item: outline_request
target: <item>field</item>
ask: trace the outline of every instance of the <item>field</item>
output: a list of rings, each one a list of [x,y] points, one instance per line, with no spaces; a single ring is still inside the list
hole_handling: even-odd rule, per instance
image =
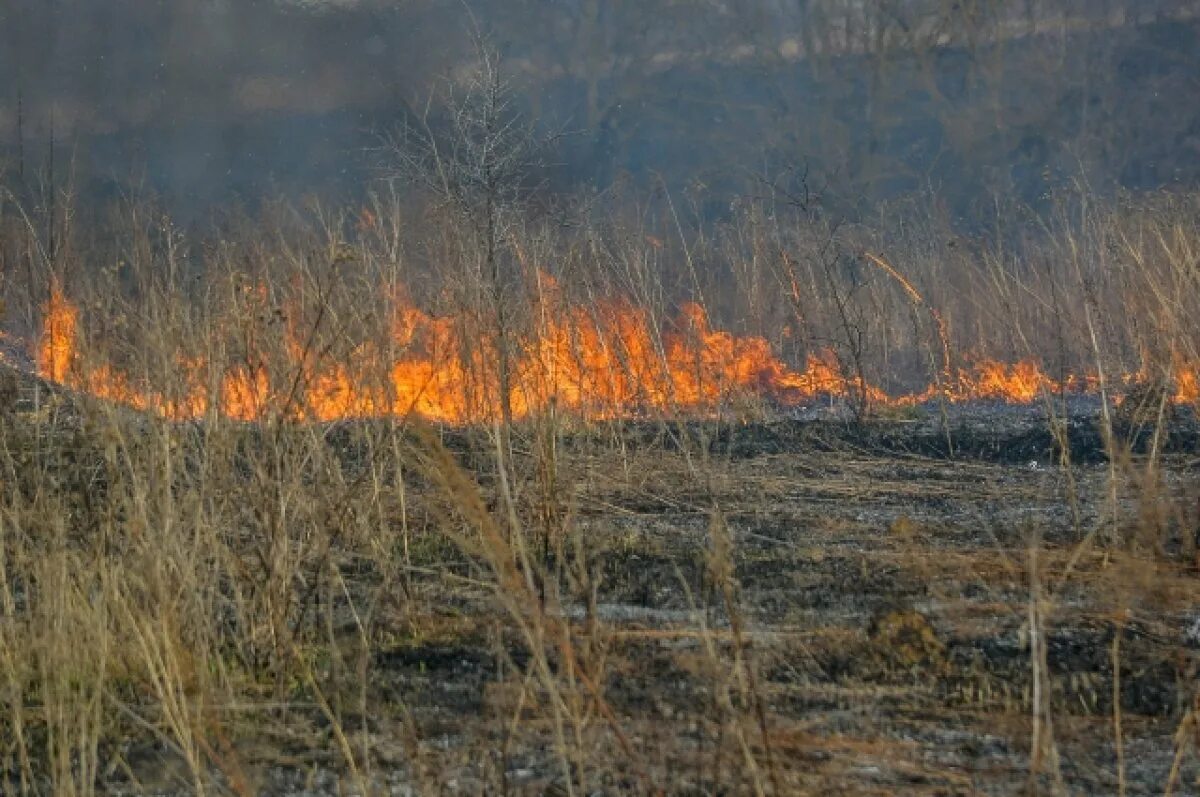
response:
[[[1200,136],[1195,69],[1196,2],[973,2],[470,3],[280,0],[269,2],[0,3],[6,99],[0,101],[0,794],[24,797],[495,795],[1200,795]]]
[[[380,189],[359,208],[278,203],[201,228],[180,228],[152,204],[127,203],[84,217],[62,203],[6,197],[0,209],[0,483],[0,792],[16,794],[1183,794],[1200,792],[1200,561],[1200,327],[1200,198],[1185,193],[1106,198],[1080,190],[1041,213],[999,204],[995,229],[963,232],[930,205],[881,209],[878,220],[840,221],[792,196],[745,200],[716,221],[667,197],[647,205],[614,195],[541,208],[524,192],[526,141],[495,118],[507,106],[484,70],[457,149],[421,148],[401,165],[425,176],[408,195]]]
[[[1162,431],[1127,429],[1130,453],[1115,475],[1105,456],[1095,404],[925,406],[862,424],[829,409],[743,422],[618,422],[512,428],[511,480],[498,478],[494,433],[378,420],[301,426],[159,421],[10,371],[5,377],[6,534],[0,671],[10,704],[4,744],[7,792],[191,793],[809,793],[834,794],[1189,793],[1200,787],[1194,703],[1200,635],[1197,595],[1197,424],[1189,409],[1174,411]]]

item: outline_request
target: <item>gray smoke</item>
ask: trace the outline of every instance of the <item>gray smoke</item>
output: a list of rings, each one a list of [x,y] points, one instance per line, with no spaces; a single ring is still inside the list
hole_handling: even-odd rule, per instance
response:
[[[1083,176],[1096,186],[1148,189],[1200,181],[1200,3],[1140,0],[946,3],[857,0],[747,0],[738,3],[604,2],[597,0],[482,0],[466,6],[457,0],[4,0],[0,5],[0,156],[8,172],[28,176],[46,168],[51,138],[88,196],[102,196],[143,177],[179,209],[200,209],[238,198],[315,193],[354,197],[372,174],[363,150],[438,94],[472,57],[472,30],[482,29],[501,50],[524,111],[548,129],[567,130],[551,189],[606,185],[619,178],[694,191],[714,213],[758,179],[793,180],[798,173],[849,209],[932,190],[958,215],[968,215],[996,191],[1036,204],[1058,182]]]

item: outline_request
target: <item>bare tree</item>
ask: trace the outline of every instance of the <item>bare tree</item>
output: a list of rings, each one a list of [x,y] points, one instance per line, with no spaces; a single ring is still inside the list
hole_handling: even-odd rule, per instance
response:
[[[531,213],[531,199],[539,187],[539,174],[546,165],[543,156],[550,144],[516,108],[513,88],[505,76],[498,52],[483,36],[475,34],[476,58],[471,68],[449,83],[440,103],[428,102],[424,114],[389,141],[390,178],[403,180],[425,197],[435,222],[432,259],[453,270],[447,283],[461,292],[460,316],[478,325],[460,336],[462,346],[475,349],[462,352],[464,362],[478,364],[472,395],[484,401],[487,410],[498,409],[495,440],[497,472],[512,528],[518,528],[511,479],[513,399],[519,388],[516,371],[520,324],[528,318],[519,235]]]

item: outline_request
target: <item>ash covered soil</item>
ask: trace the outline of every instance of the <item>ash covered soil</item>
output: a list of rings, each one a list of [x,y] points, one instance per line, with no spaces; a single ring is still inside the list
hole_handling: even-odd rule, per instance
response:
[[[1147,506],[1137,479],[1153,434],[1126,428],[1134,454],[1118,468],[1119,546],[1106,546],[1111,474],[1092,406],[1073,406],[1055,434],[1039,409],[979,406],[955,409],[947,438],[945,419],[933,416],[858,425],[822,418],[710,428],[623,427],[621,449],[582,458],[585,475],[574,505],[575,521],[600,571],[595,604],[564,607],[582,629],[590,616],[602,626],[610,666],[604,692],[652,781],[670,793],[739,793],[753,790],[736,743],[721,726],[721,698],[710,674],[713,654],[732,662],[740,649],[755,677],[743,704],[747,740],[761,764],[769,759],[782,792],[826,794],[1011,794],[1033,787],[1053,793],[1058,776],[1071,794],[1117,793],[1119,785],[1114,723],[1113,642],[1118,633],[1119,701],[1127,793],[1200,793],[1197,739],[1179,737],[1180,724],[1196,704],[1200,638],[1200,575],[1194,553],[1200,474],[1194,418],[1180,415],[1158,445],[1166,453],[1159,487]],[[463,601],[454,615],[477,633],[380,653],[378,674],[395,689],[451,761],[460,749],[457,783],[472,791],[485,781],[469,751],[494,747],[496,723],[514,712],[512,693],[495,685],[506,677],[485,635],[488,598]],[[1030,778],[1033,683],[1029,618],[1035,580],[1045,648],[1046,723],[1041,777]],[[503,761],[510,788],[537,793],[557,781],[551,758],[524,749]],[[733,608],[712,584],[715,506],[731,537]],[[636,782],[628,769],[625,781],[610,778],[596,793],[616,792]],[[765,742],[753,703],[758,699],[765,715]]]
[[[594,601],[564,585],[555,612],[572,620],[581,639],[594,633],[605,659],[603,692],[636,758],[611,738],[596,742],[596,758],[623,763],[599,767],[594,793],[642,792],[647,780],[667,793],[744,793],[754,789],[732,721],[782,794],[1010,794],[1030,786],[1032,672],[1029,626],[1032,573],[1036,570],[1044,619],[1047,711],[1052,737],[1033,783],[1053,792],[1056,766],[1071,793],[1117,793],[1118,781],[1113,725],[1113,641],[1119,631],[1120,703],[1127,793],[1159,792],[1173,779],[1177,794],[1200,791],[1195,741],[1173,776],[1180,723],[1195,703],[1200,644],[1200,581],[1189,536],[1196,533],[1200,476],[1194,419],[1178,418],[1160,445],[1167,457],[1153,507],[1140,506],[1134,476],[1151,441],[1145,431],[1128,430],[1136,454],[1121,470],[1121,534],[1137,535],[1152,511],[1161,536],[1112,549],[1101,544],[1110,474],[1092,407],[1073,407],[1055,435],[1038,409],[982,406],[956,410],[949,430],[936,414],[859,426],[822,417],[726,426],[630,424],[603,440],[566,437],[564,458],[577,484],[569,511],[596,575]],[[403,631],[404,641],[374,651],[372,732],[381,752],[392,746],[396,762],[410,760],[397,741],[412,729],[447,792],[564,793],[550,725],[527,676],[528,652],[498,613],[491,590],[452,589],[432,576],[418,584],[446,608],[416,621],[433,639]],[[729,529],[733,604],[714,585],[714,511]],[[740,655],[754,675],[749,688],[727,670]],[[1074,461],[1063,466],[1063,439]]]
[[[751,792],[756,779],[779,794],[1013,794],[1031,788],[1081,794],[1200,793],[1200,765],[1194,724],[1200,656],[1200,579],[1194,552],[1200,484],[1196,418],[1180,410],[1165,433],[1125,428],[1133,452],[1110,467],[1092,405],[1081,402],[1052,424],[1039,408],[990,406],[930,408],[862,425],[821,414],[745,424],[617,424],[565,432],[557,438],[571,548],[549,556],[556,586],[547,587],[546,616],[568,624],[605,700],[582,700],[589,793],[729,794]],[[475,564],[439,532],[437,511],[412,510],[424,525],[413,533],[406,581],[381,592],[371,566],[346,562],[346,601],[327,612],[333,637],[362,647],[351,607],[358,595],[375,594],[362,686],[338,699],[342,723],[370,766],[365,776],[384,793],[474,793],[565,794],[563,763],[555,753],[555,722],[525,639]],[[326,715],[299,700],[286,715],[266,712],[234,740],[241,760],[262,794],[334,794],[352,787]],[[140,787],[175,794],[180,770],[167,744],[139,740],[123,752]],[[487,447],[465,433],[445,433],[446,446],[492,499]],[[1146,457],[1153,448],[1163,458],[1152,490],[1144,490]],[[517,433],[514,469],[533,466],[526,439]],[[415,483],[411,501],[438,503],[433,485]],[[132,781],[115,771],[106,790],[133,793]],[[1119,783],[1114,716],[1122,726],[1123,785]],[[328,430],[353,450],[353,424]],[[1044,672],[1034,679],[1037,633],[1044,642]],[[1040,716],[1040,760],[1031,755],[1035,714]],[[1120,545],[1107,544],[1115,500]],[[557,675],[566,679],[562,657],[550,656]],[[1036,712],[1032,696],[1041,689],[1044,711]]]

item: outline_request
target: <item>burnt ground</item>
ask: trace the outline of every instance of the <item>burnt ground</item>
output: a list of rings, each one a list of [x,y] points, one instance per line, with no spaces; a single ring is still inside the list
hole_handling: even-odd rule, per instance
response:
[[[1173,777],[1176,794],[1200,793],[1196,742],[1188,735],[1176,776],[1177,730],[1195,700],[1200,646],[1200,582],[1190,536],[1196,534],[1200,473],[1194,419],[1180,416],[1159,444],[1166,462],[1149,508],[1134,483],[1151,441],[1145,430],[1123,429],[1134,455],[1120,464],[1121,546],[1098,545],[1110,475],[1095,417],[1086,406],[1073,408],[1056,436],[1039,410],[999,407],[958,408],[949,426],[933,411],[861,426],[825,417],[731,426],[631,424],[596,436],[565,439],[578,483],[571,512],[599,578],[593,607],[564,596],[560,609],[583,634],[590,617],[603,629],[606,697],[641,761],[597,774],[594,793],[642,792],[636,768],[668,793],[741,793],[752,782],[721,724],[712,658],[732,662],[737,637],[757,677],[744,709],[751,738],[760,730],[752,703],[760,699],[780,792],[826,794],[1004,794],[1056,788],[1055,762],[1069,794],[1118,793],[1114,737],[1113,642],[1118,634],[1125,793],[1161,793]],[[506,737],[528,651],[501,630],[490,591],[462,589],[427,626],[454,630],[376,650],[372,665],[380,689],[407,707],[405,717],[374,715],[376,740],[403,738],[402,726],[414,729],[447,792],[553,793],[561,778],[546,733]],[[1035,544],[1045,638],[1050,735],[1039,777],[1031,778],[1030,549]],[[711,584],[715,506],[732,540],[735,634],[729,604]],[[762,734],[749,741],[763,761]],[[610,739],[603,754],[623,757]]]
[[[1196,707],[1200,638],[1200,582],[1194,545],[1200,482],[1196,419],[1183,411],[1156,442],[1146,430],[1122,429],[1133,452],[1110,469],[1092,406],[1072,406],[1055,435],[1041,410],[1009,407],[929,408],[860,426],[828,415],[743,424],[624,424],[565,433],[560,440],[569,527],[577,548],[564,553],[543,616],[566,625],[594,668],[610,717],[586,699],[589,793],[733,794],[753,791],[742,743],[755,754],[761,780],[781,793],[876,794],[1153,793],[1200,794],[1200,750],[1187,714]],[[481,573],[430,521],[413,542],[408,586],[390,588],[378,602],[362,666],[367,685],[349,688],[338,712],[367,765],[366,777],[384,793],[566,794],[545,693],[532,672],[530,649]],[[296,709],[248,720],[234,742],[256,791],[269,794],[332,794],[353,789],[328,720],[298,699]],[[122,753],[130,769],[108,771],[107,791],[177,793],[181,769],[161,743],[131,740]],[[1031,757],[1034,682],[1029,618],[1035,593],[1045,651],[1043,747],[1037,763]],[[446,433],[448,449],[486,485],[486,461],[469,434]],[[370,566],[346,563],[350,595],[378,587]],[[1120,544],[1108,544],[1110,479],[1117,473]],[[1155,446],[1164,459],[1151,489],[1145,489],[1145,452]],[[356,628],[341,606],[330,621],[353,648]],[[1124,784],[1119,784],[1114,715],[1123,727]],[[727,537],[731,560],[725,581],[721,552]],[[1114,641],[1116,637],[1120,690],[1114,695]],[[562,657],[550,656],[560,678]],[[572,572],[571,556],[587,563]]]

